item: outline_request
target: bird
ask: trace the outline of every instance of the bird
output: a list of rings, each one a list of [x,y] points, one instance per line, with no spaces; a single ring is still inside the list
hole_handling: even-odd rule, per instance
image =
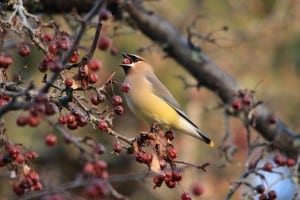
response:
[[[124,82],[128,83],[130,86],[130,90],[126,93],[124,95],[129,108],[137,117],[144,119],[144,121],[154,124],[163,124],[173,128],[183,133],[185,133],[199,139],[212,147],[214,146],[214,142],[202,132],[200,130],[189,118],[184,112],[169,90],[166,87],[156,76],[151,65],[143,58],[137,55],[125,53],[122,53],[123,58],[121,66],[125,74]]]

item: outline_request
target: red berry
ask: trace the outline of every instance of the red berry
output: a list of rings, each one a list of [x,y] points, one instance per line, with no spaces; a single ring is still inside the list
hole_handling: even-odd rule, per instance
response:
[[[107,170],[107,162],[103,160],[97,160],[97,162],[96,160],[94,165],[96,170]]]
[[[53,40],[53,36],[49,34],[45,34],[43,37],[43,41],[45,42],[49,42]]]
[[[265,186],[261,184],[262,185],[257,185],[255,188],[255,190],[258,191],[256,192],[261,194],[265,192]]]
[[[58,44],[59,48],[60,48],[65,51],[69,49],[71,42],[69,36],[65,35],[61,36],[58,40]],[[79,55],[79,53],[75,53],[77,54],[78,57]],[[77,51],[79,50],[74,50]],[[73,54],[74,56],[74,53]]]
[[[79,122],[75,121],[72,123],[67,123],[67,127],[71,130],[74,130],[78,128],[78,123]]]
[[[130,89],[130,84],[126,82],[123,82],[121,85],[121,91],[125,93],[128,93]]]
[[[70,87],[73,85],[73,79],[68,77],[67,77],[64,82],[65,86]]]
[[[167,167],[167,163],[164,159],[161,159],[160,161],[159,159],[160,169],[163,170]]]
[[[90,84],[93,84],[97,82],[98,80],[98,75],[95,73],[90,73],[88,76],[88,80]]]
[[[12,188],[14,193],[19,196],[23,195],[24,193],[25,195],[25,190],[22,188],[21,188],[19,184],[15,182],[15,184],[14,182]]]
[[[73,63],[77,63],[79,60],[79,52],[77,48],[76,51],[75,49],[70,58],[70,62]]]
[[[53,61],[54,62],[51,62],[48,64],[49,68],[52,72],[60,72],[61,71],[63,67],[62,67],[61,63]]]
[[[153,181],[156,186],[160,186],[162,184],[163,180],[162,175],[157,175],[153,177]]]
[[[108,123],[106,121],[102,120],[101,119],[98,123],[98,127],[100,131],[107,131],[108,129]]]
[[[19,164],[25,163],[24,162],[25,160],[24,155],[19,153],[20,154],[17,154],[16,158],[15,156],[15,161]]]
[[[40,119],[38,117],[34,116],[29,116],[28,121],[29,126],[34,127],[38,126],[40,122]]]
[[[112,104],[115,106],[121,105],[123,101],[122,97],[117,95],[114,95],[112,98]]]
[[[7,149],[10,156],[14,158],[16,158],[19,153],[20,153],[19,148],[15,145],[8,145],[8,149]]]
[[[263,167],[264,170],[267,171],[272,171],[273,165],[271,162],[266,162]]]
[[[286,164],[288,167],[292,167],[295,166],[296,162],[293,158],[288,158],[286,162]]]
[[[124,110],[123,106],[119,105],[114,107],[114,111],[117,115],[121,115],[124,114]]]
[[[38,173],[32,170],[31,169],[27,175],[25,176],[29,178],[34,182],[32,183],[38,183],[40,179]]]
[[[76,119],[74,115],[72,114],[70,114],[66,116],[67,122],[69,124],[70,124],[74,123]]]
[[[20,115],[17,119],[17,125],[20,126],[25,126],[28,122],[28,117]]]
[[[97,71],[101,69],[102,67],[102,62],[100,60],[96,59],[91,59],[88,64],[88,68],[93,71]]]
[[[47,134],[44,139],[45,140],[45,144],[48,146],[52,146],[56,145],[57,141],[57,136],[55,134],[49,133],[51,134]]]
[[[83,169],[83,173],[88,175],[92,174],[95,174],[95,169],[94,164],[90,162],[86,162]]]
[[[176,182],[172,180],[170,180],[164,183],[168,186],[166,187],[173,188],[176,186]]]
[[[110,48],[110,51],[111,55],[115,56],[116,55],[119,53],[119,49],[117,47],[113,46]]]
[[[107,36],[104,36],[100,37],[98,44],[98,48],[101,50],[107,50],[109,47],[111,43],[111,38]]]
[[[234,109],[239,111],[240,110],[242,109],[242,102],[238,99],[234,99],[231,104],[231,105]]]
[[[90,100],[93,105],[98,105],[100,102],[97,95],[92,95],[94,96],[91,96]]]
[[[194,182],[196,183],[193,183],[192,188],[192,193],[196,196],[200,196],[204,193],[204,189],[202,184],[198,182]]]
[[[274,161],[275,163],[280,166],[284,166],[286,164],[286,160],[284,156],[277,154],[276,156],[275,154]]]
[[[173,140],[175,137],[175,132],[171,130],[169,130],[165,132],[165,137],[170,140]]]
[[[182,175],[183,175],[181,171],[172,171],[172,180],[177,181],[181,181],[182,179]]]
[[[30,55],[30,49],[28,45],[24,44],[23,44],[19,46],[19,51],[18,52],[22,57],[26,57]]]
[[[275,200],[277,197],[276,191],[272,190],[268,192],[268,196],[270,200]]]
[[[167,154],[169,158],[173,160],[174,159],[178,157],[178,153],[175,148],[170,148],[167,150]]]
[[[57,109],[56,105],[54,103],[50,102],[46,103],[45,107],[46,111],[45,109],[45,114],[49,116],[52,115],[54,115],[56,113]]]
[[[190,193],[186,192],[184,192],[181,196],[181,200],[192,200],[191,195]]]
[[[113,149],[115,153],[120,153],[122,150],[123,149],[121,144],[120,143],[116,143],[113,145]]]
[[[13,61],[11,57],[9,56],[1,55],[0,53],[0,68],[2,68],[6,69],[10,66],[9,65],[13,63]]]
[[[62,124],[66,124],[67,122],[67,118],[64,116],[60,116],[58,120],[59,123]]]
[[[266,194],[261,194],[258,199],[261,200],[268,200],[268,198]]]
[[[30,151],[25,154],[26,159],[31,160],[35,159],[39,156],[38,155],[37,153],[33,151]]]
[[[51,42],[48,47],[49,52],[53,54],[57,53],[58,51],[58,46],[56,42]]]
[[[101,9],[100,12],[101,19],[105,21],[109,19],[112,15],[112,14],[109,10],[105,9]]]

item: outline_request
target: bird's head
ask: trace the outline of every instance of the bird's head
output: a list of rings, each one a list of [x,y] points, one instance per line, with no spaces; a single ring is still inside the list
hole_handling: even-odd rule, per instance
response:
[[[152,69],[150,65],[146,63],[142,57],[132,54],[122,53],[123,58],[122,63],[120,66],[122,67],[126,75],[127,75],[130,73],[145,72],[152,71]]]

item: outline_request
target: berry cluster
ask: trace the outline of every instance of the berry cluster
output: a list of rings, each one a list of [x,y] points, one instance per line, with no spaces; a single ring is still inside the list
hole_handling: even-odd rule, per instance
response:
[[[63,125],[66,124],[68,129],[73,130],[77,129],[79,127],[83,127],[87,125],[88,123],[88,117],[84,116],[83,116],[79,113],[75,111],[66,115],[62,115],[58,118],[58,122]]]
[[[54,103],[50,101],[49,95],[44,93],[41,93],[37,95],[32,101],[29,108],[29,116],[19,115],[16,122],[18,126],[23,126],[28,125],[32,127],[35,127],[39,125],[40,123],[40,119],[44,117],[45,116],[49,116],[54,115],[57,111],[57,107]]]
[[[34,151],[26,150],[23,148],[19,148],[23,146],[10,143],[5,141],[3,146],[1,147],[0,160],[0,167],[4,167],[4,166],[8,167],[9,170],[15,172],[15,174],[18,178],[19,181],[14,182],[13,187],[12,187],[14,192],[18,195],[22,195],[30,191],[42,190],[42,185],[40,182],[39,176],[37,172],[31,169],[28,165],[29,162],[37,158],[38,154]]]
[[[277,196],[276,191],[272,190],[271,190],[268,192],[267,193],[264,185],[257,185],[255,188],[256,191],[259,195],[258,199],[261,200],[276,200]]]
[[[88,197],[93,198],[103,198],[108,196],[109,192],[109,188],[105,180],[108,178],[107,163],[103,160],[97,160],[93,162],[86,162],[83,168],[83,174],[84,178],[88,178],[93,180],[91,184],[86,187],[85,191]]]
[[[242,112],[240,111],[247,113],[255,107],[257,102],[255,102],[253,94],[254,94],[254,92],[250,90],[246,89],[242,90],[239,90],[236,95],[236,97],[232,100],[231,105],[234,110],[234,111],[238,112]]]

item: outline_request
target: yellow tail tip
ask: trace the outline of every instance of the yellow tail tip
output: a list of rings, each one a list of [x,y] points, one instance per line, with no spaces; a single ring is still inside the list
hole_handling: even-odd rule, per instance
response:
[[[214,145],[215,145],[213,141],[210,141],[209,145],[210,147],[214,147]]]

